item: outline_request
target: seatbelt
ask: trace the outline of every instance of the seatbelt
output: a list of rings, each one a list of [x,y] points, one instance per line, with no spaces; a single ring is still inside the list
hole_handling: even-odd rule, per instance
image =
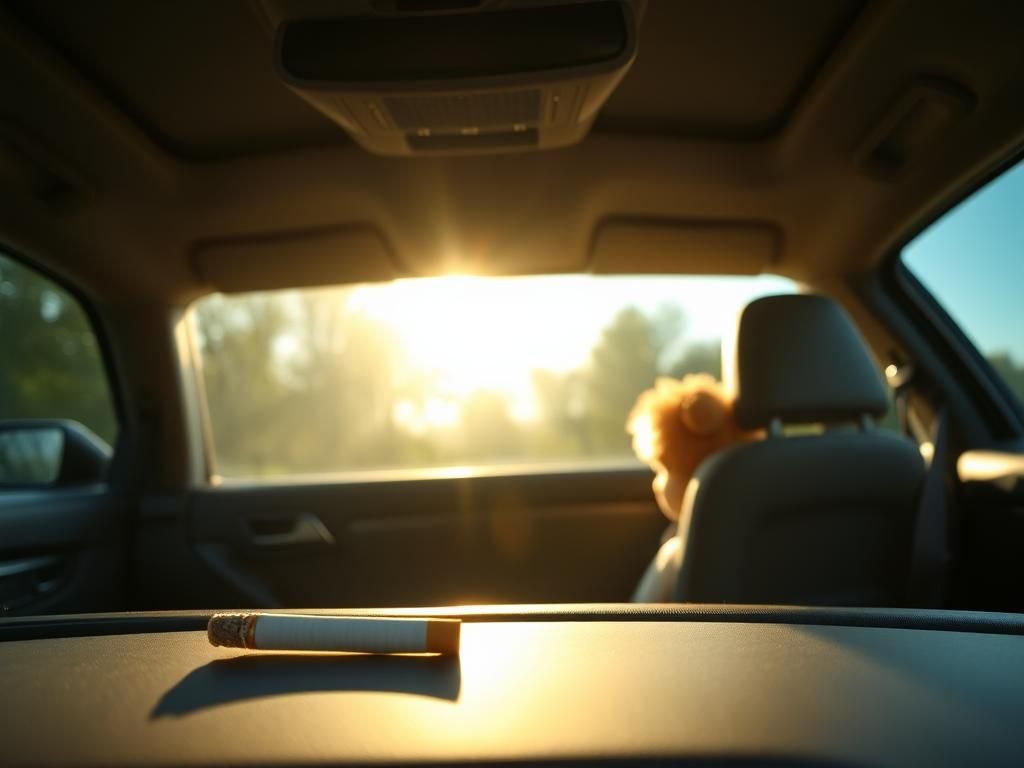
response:
[[[947,572],[951,561],[948,524],[949,502],[946,487],[949,457],[948,434],[948,420],[945,407],[941,407],[936,416],[932,458],[924,479],[919,499],[914,531],[908,596],[910,605],[916,607],[942,607],[946,589]]]

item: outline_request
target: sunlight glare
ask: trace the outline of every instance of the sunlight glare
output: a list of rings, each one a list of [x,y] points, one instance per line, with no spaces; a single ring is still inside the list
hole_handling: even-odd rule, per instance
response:
[[[219,474],[229,477],[259,477],[351,471],[534,464],[548,462],[633,460],[624,423],[637,393],[652,385],[657,375],[692,368],[718,370],[716,345],[735,320],[737,309],[756,296],[794,290],[791,282],[769,277],[592,276],[579,274],[529,277],[448,276],[226,297],[210,296],[197,309],[205,388],[217,441]]]
[[[431,278],[400,279],[388,284],[362,285],[351,290],[351,306],[390,326],[409,353],[412,365],[434,376],[439,399],[414,413],[408,403],[395,416],[414,430],[449,426],[458,416],[443,406],[447,399],[463,399],[476,391],[497,392],[508,398],[510,416],[520,422],[537,418],[531,373],[539,369],[564,373],[584,365],[602,330],[622,306],[633,305],[647,312],[667,303],[685,307],[687,325],[683,335],[689,340],[715,338],[749,296],[765,289],[748,278],[707,278],[687,281],[639,277],[611,279],[582,275],[523,277],[479,277],[458,274]]]
[[[600,327],[590,327],[584,340],[570,322],[560,328],[561,317],[552,317],[550,298],[539,296],[536,285],[523,284],[522,279],[461,276],[400,280],[386,286],[362,286],[356,289],[351,304],[391,327],[405,346],[415,366],[436,376],[438,393],[460,399],[478,391],[499,392],[509,396],[511,416],[523,421],[535,417],[530,373],[537,368],[563,371],[581,363]],[[427,405],[419,417],[432,426],[444,426],[453,419],[441,400]]]

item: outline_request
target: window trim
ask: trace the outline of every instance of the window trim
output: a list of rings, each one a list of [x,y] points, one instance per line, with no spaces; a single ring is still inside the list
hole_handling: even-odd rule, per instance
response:
[[[908,308],[908,317],[916,330],[924,336],[941,357],[955,361],[950,371],[956,380],[967,389],[994,437],[1002,440],[1024,437],[1024,405],[939,301],[913,273],[903,261],[903,252],[912,241],[976,193],[1016,166],[1024,162],[1024,148],[1017,148],[1013,153],[987,168],[969,184],[960,188],[931,209],[928,215],[892,245],[882,263],[883,284],[899,306]]]
[[[198,338],[198,314],[196,308],[199,303],[208,293],[193,300],[183,311],[179,320],[182,325],[182,338],[188,349],[179,353],[179,366],[188,363],[183,378],[188,380],[184,389],[185,398],[192,401],[186,409],[188,416],[193,422],[192,430],[199,429],[192,441],[191,451],[197,448],[201,451],[200,479],[205,483],[199,487],[208,488],[217,488],[225,483],[225,478],[218,473],[215,439],[203,366],[204,364]]]
[[[103,314],[97,309],[94,299],[81,287],[63,275],[29,257],[22,250],[12,246],[5,240],[0,240],[0,255],[50,281],[73,299],[83,313],[95,338],[110,398],[117,429],[112,450],[112,466],[116,467],[120,462],[121,446],[133,435],[128,418],[120,367],[110,339],[108,327]],[[111,481],[117,480],[112,474]]]

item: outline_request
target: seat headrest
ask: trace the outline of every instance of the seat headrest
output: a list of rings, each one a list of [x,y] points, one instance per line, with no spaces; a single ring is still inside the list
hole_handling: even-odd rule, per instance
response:
[[[881,416],[888,408],[887,390],[862,338],[846,312],[835,301],[819,295],[780,295],[762,298],[749,303],[740,314],[735,337],[723,344],[723,365],[726,383],[736,394],[735,414],[740,426],[747,429],[765,427],[777,418],[783,423],[830,423],[856,420],[864,415]]]

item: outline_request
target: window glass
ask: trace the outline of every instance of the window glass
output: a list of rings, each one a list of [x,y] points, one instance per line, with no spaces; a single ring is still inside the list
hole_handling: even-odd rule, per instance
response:
[[[1024,401],[1024,163],[1020,163],[974,194],[940,219],[907,246],[903,253],[904,263],[937,300],[1018,397]]]
[[[338,288],[210,296],[196,304],[195,318],[218,475],[231,479],[345,471],[633,460],[624,421],[638,394],[659,375],[706,371],[720,377],[720,340],[745,302],[760,295],[794,291],[793,283],[780,278],[636,277],[548,276],[509,278],[444,277]]]
[[[15,419],[36,418],[73,420],[86,427],[111,446],[116,438],[117,424],[109,383],[96,337],[86,314],[74,298],[51,280],[0,254],[0,422]]]

